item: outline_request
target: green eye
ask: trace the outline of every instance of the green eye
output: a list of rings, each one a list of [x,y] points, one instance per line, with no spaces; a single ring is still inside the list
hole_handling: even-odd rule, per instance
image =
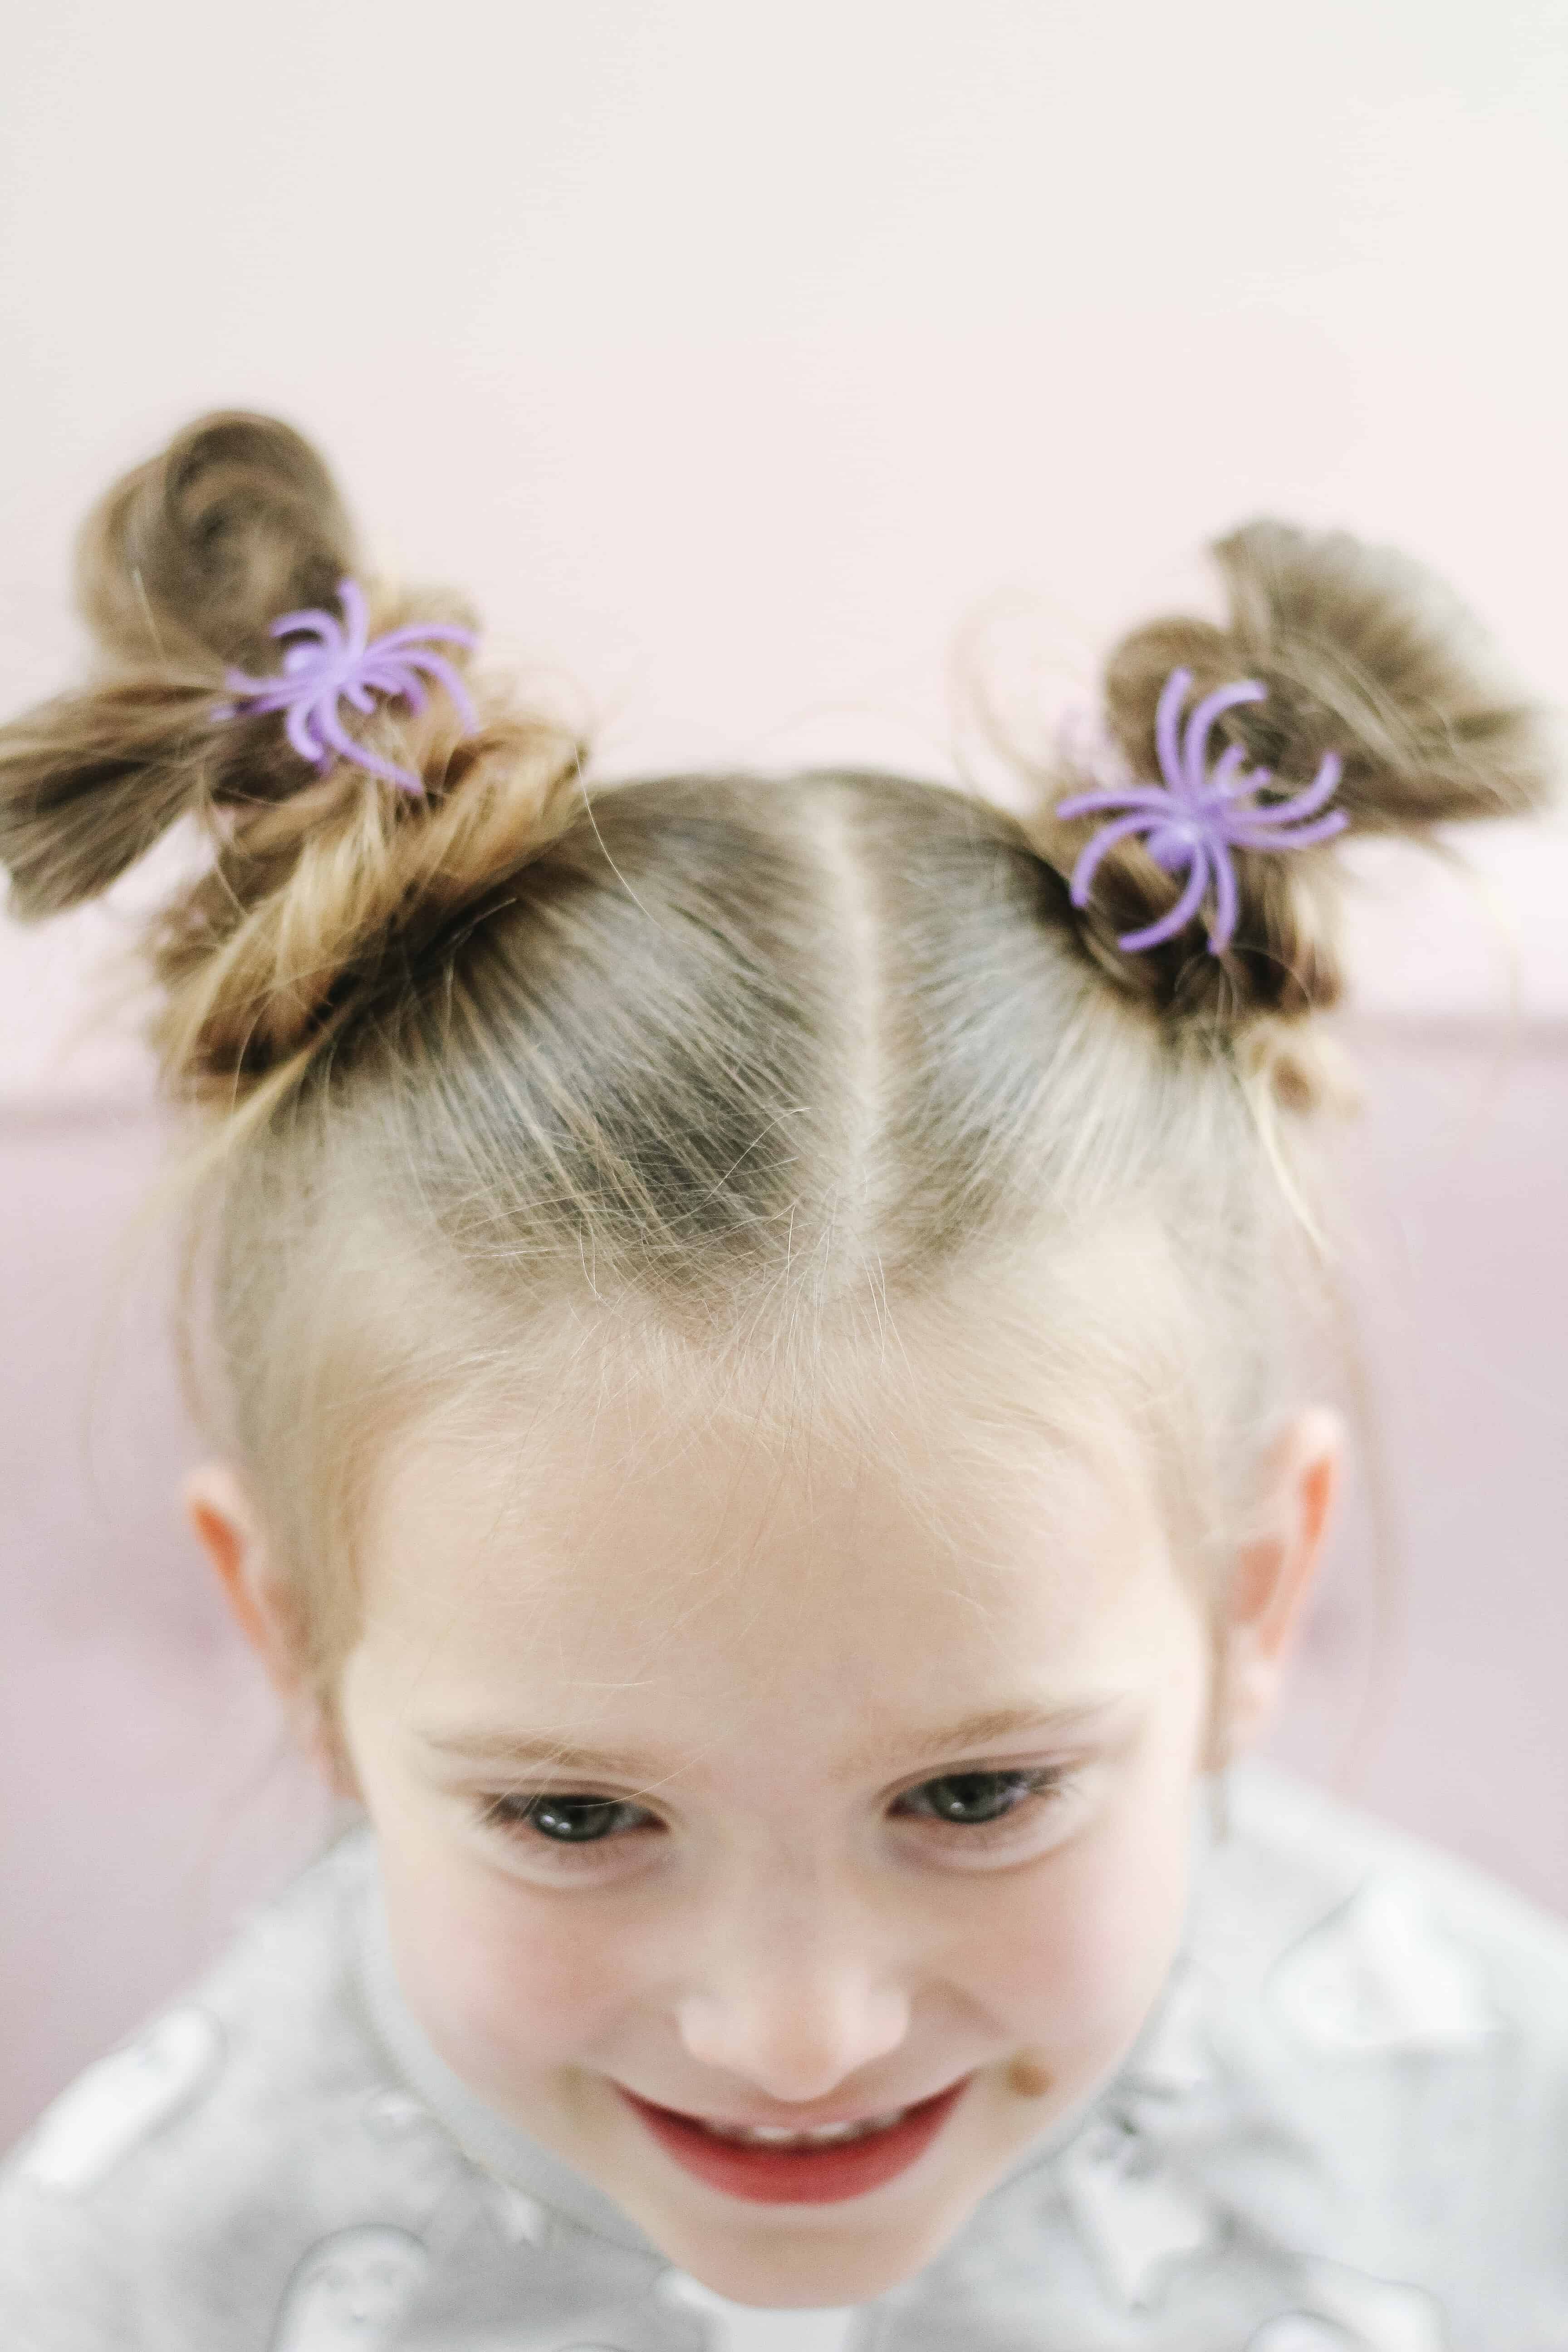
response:
[[[963,1772],[942,1776],[921,1784],[900,1799],[897,1810],[962,1826],[982,1826],[999,1821],[1014,1811],[1021,1801],[1049,1784],[1043,1774],[1016,1770]]]
[[[637,1807],[623,1801],[593,1797],[544,1795],[530,1800],[520,1817],[541,1836],[559,1843],[581,1845],[601,1842],[625,1829],[639,1825],[646,1817]]]

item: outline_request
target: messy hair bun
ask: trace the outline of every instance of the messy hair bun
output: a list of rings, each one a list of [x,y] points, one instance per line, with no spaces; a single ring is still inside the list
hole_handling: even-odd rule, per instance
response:
[[[1541,717],[1508,679],[1477,623],[1443,583],[1408,557],[1338,532],[1315,532],[1262,519],[1238,528],[1212,547],[1229,604],[1224,625],[1192,617],[1162,617],[1139,625],[1114,647],[1106,665],[1103,705],[1114,757],[1139,781],[1159,778],[1154,716],[1173,671],[1191,673],[1191,700],[1239,678],[1258,680],[1268,698],[1223,711],[1215,727],[1215,746],[1240,745],[1247,764],[1273,772],[1264,806],[1310,785],[1327,753],[1342,763],[1334,805],[1349,819],[1349,834],[1423,835],[1443,823],[1522,814],[1544,805],[1552,779]],[[1159,921],[1180,887],[1137,840],[1123,838],[1100,862],[1082,919],[1084,943],[1118,984],[1163,1011],[1243,1024],[1258,1017],[1293,1017],[1333,1004],[1342,986],[1337,940],[1337,850],[1318,845],[1287,853],[1234,850],[1240,908],[1233,941],[1221,956],[1208,953],[1198,921],[1170,940],[1131,954],[1117,940]],[[1053,861],[1069,869],[1093,828],[1048,818],[1044,839]],[[1070,799],[1087,779],[1076,775],[1059,797]]]
[[[157,658],[211,657],[249,667],[268,651],[268,625],[282,611],[325,604],[360,561],[355,533],[332,477],[314,449],[289,425],[262,415],[228,414],[201,419],[177,436],[164,452],[122,477],[89,517],[79,545],[78,590],[83,614],[105,654],[134,665]]]
[[[236,1094],[310,1052],[375,982],[394,939],[437,931],[503,879],[550,829],[576,765],[576,746],[556,727],[488,706],[479,732],[465,736],[442,696],[418,714],[384,702],[359,727],[364,740],[417,773],[420,793],[390,792],[342,762],[312,775],[272,714],[221,716],[229,667],[267,674],[280,664],[270,625],[291,608],[331,608],[360,560],[353,524],[327,467],[298,432],[267,416],[233,413],[205,417],[116,484],[89,518],[79,545],[77,598],[100,657],[93,679],[0,729],[0,860],[11,872],[13,909],[26,919],[47,916],[102,893],[181,819],[195,819],[215,845],[206,870],[165,909],[151,945],[164,1003],[154,1031],[167,1078],[177,1092]],[[470,617],[450,597],[401,596],[371,584],[372,628]]]

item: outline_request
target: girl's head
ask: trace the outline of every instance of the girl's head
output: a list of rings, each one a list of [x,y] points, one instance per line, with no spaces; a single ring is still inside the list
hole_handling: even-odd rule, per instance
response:
[[[91,685],[18,720],[0,739],[0,842],[22,913],[47,914],[101,890],[179,820],[205,853],[152,935],[166,1078],[205,1116],[197,1218],[207,1395],[225,1464],[194,1483],[193,1512],[247,1622],[376,1823],[399,1975],[426,2030],[461,2075],[617,2198],[677,2262],[739,2300],[822,2305],[871,2295],[925,2261],[1024,2147],[1084,2100],[1148,2017],[1180,1938],[1194,1785],[1258,1718],[1317,1545],[1332,1481],[1333,1425],[1302,1384],[1313,1265],[1301,1213],[1301,1150],[1320,1093],[1311,1023],[1338,995],[1332,846],[1237,854],[1239,919],[1221,956],[1196,922],[1144,954],[1116,942],[1166,913],[1179,885],[1134,835],[1110,847],[1080,910],[1067,879],[1093,827],[1055,811],[1094,777],[1047,776],[1026,824],[940,787],[879,774],[656,779],[589,793],[572,735],[480,679],[477,730],[449,694],[345,709],[363,748],[420,781],[412,793],[342,757],[319,769],[226,679],[278,668],[271,623],[363,577],[348,520],[321,461],[284,426],[238,415],[205,421],[109,494],[83,541],[83,602],[104,656]],[[1411,564],[1349,541],[1260,522],[1219,544],[1230,618],[1141,626],[1109,658],[1106,760],[1155,780],[1155,709],[1173,669],[1266,688],[1217,728],[1293,793],[1334,752],[1352,829],[1394,831],[1530,808],[1546,789],[1536,730],[1458,608]],[[370,586],[372,629],[464,619],[460,605]]]

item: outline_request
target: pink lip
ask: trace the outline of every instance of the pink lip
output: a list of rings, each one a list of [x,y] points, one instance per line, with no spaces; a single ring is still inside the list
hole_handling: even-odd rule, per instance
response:
[[[966,2078],[910,2108],[898,2123],[859,2139],[804,2147],[754,2146],[718,2138],[696,2119],[646,2100],[618,2085],[622,2096],[668,2155],[696,2178],[731,2196],[759,2203],[830,2203],[866,2194],[907,2170],[932,2142],[971,2080]]]

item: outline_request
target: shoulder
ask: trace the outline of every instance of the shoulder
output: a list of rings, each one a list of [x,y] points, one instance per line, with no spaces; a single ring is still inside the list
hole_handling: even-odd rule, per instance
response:
[[[1198,1930],[1217,1961],[1246,1977],[1268,1976],[1277,1999],[1305,2026],[1310,2008],[1322,2039],[1374,2044],[1386,2035],[1439,2044],[1505,2033],[1568,2043],[1568,1926],[1475,1867],[1274,1769],[1254,1764],[1234,1776],[1199,1896]],[[1338,1972],[1308,1965],[1313,1956],[1340,1958]],[[1342,2006],[1333,2012],[1328,1986],[1333,1973]],[[1347,2007],[1352,1977],[1361,1990]],[[1314,1982],[1319,1997],[1301,2006]]]
[[[356,2259],[386,2274],[386,2294],[400,2293],[420,2266],[416,2241],[396,2210],[421,2202],[417,2170],[399,2141],[399,2095],[361,2017],[354,1969],[354,1921],[368,1864],[366,1835],[356,1831],[332,1847],[276,1903],[253,1916],[210,1975],[121,2047],[93,2065],[54,2103],[0,2171],[0,2338],[47,2352],[156,2346],[160,2352],[247,2337],[243,2315],[277,2308],[303,2245],[345,2230],[356,2232]],[[363,2227],[367,2210],[386,2217],[372,2230]]]
[[[1489,2280],[1509,2312],[1561,2326],[1568,2283],[1568,1927],[1479,1871],[1274,1770],[1255,1767],[1237,1776],[1227,1828],[1213,1843],[1194,1907],[1194,1957],[1205,1984],[1209,2035],[1253,2125],[1296,2151],[1282,2210],[1320,2213],[1322,2237],[1371,2273],[1440,2282],[1449,2308],[1481,2326]]]

